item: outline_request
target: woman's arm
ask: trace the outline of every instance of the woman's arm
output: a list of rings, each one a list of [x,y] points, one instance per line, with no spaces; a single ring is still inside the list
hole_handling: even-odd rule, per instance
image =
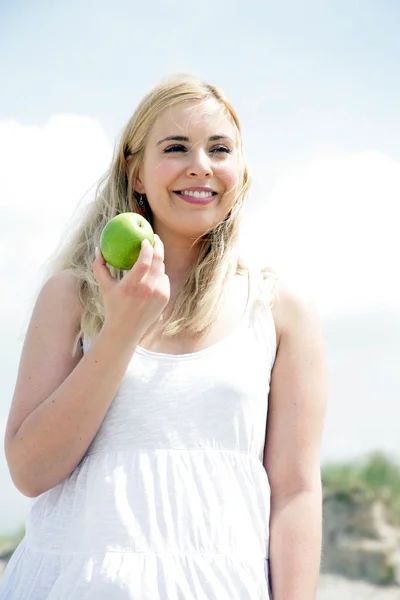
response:
[[[321,554],[322,520],[322,498],[320,468],[320,449],[326,405],[326,366],[320,325],[315,309],[287,289],[280,289],[280,298],[274,310],[274,316],[277,329],[278,348],[271,381],[264,462],[271,488],[270,542],[269,553],[273,596],[273,600],[316,600]]]
[[[69,271],[63,271],[52,277],[43,287],[38,297],[32,316],[23,348],[13,400],[8,420],[5,441],[5,451],[11,476],[16,487],[23,494],[29,497],[35,497],[59,483],[69,475],[80,461],[96,434],[114,397],[134,350],[135,342],[126,345],[115,335],[102,331],[83,358],[80,351],[73,357],[71,351],[79,323],[81,308],[78,298],[76,277]]]
[[[15,390],[6,430],[5,451],[11,476],[17,488],[25,495],[34,497],[57,485],[72,473],[96,435],[119,387],[137,345],[148,328],[161,313],[169,301],[169,280],[165,273],[163,244],[156,235],[154,249],[149,242],[144,242],[137,262],[121,281],[114,280],[100,252],[93,263],[93,271],[99,283],[105,306],[104,325],[84,356],[71,356],[74,338],[78,330],[81,310],[77,292],[77,283],[72,272],[64,271],[54,276],[43,286],[34,308],[22,352]]]

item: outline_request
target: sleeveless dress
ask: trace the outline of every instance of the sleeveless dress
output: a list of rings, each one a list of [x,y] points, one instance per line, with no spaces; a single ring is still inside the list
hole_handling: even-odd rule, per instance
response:
[[[26,534],[9,561],[0,586],[0,600],[264,600],[270,597],[268,551],[269,537],[270,489],[263,461],[270,380],[276,352],[276,334],[271,311],[265,303],[255,311],[258,283],[257,274],[249,277],[250,289],[247,309],[239,325],[228,337],[206,349],[189,354],[173,355],[157,353],[138,347],[102,424],[86,453],[71,475],[58,485],[34,499],[26,524]]]

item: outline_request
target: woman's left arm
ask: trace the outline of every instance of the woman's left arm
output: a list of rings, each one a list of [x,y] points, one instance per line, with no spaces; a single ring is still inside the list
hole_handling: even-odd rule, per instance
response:
[[[320,451],[325,414],[327,393],[325,356],[319,320],[314,307],[286,289],[281,289],[279,301],[273,311],[277,329],[278,347],[271,378],[264,462],[271,488],[270,536],[269,553],[273,600],[316,600],[321,557],[322,531],[322,497],[320,463]]]

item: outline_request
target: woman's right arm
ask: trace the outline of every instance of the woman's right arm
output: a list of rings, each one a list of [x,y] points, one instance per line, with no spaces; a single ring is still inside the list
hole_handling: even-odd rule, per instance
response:
[[[65,271],[53,276],[43,287],[36,302],[23,347],[14,395],[7,425],[5,441],[5,452],[11,476],[17,489],[26,496],[35,497],[58,484],[71,474],[82,458],[100,427],[119,386],[136,347],[147,328],[160,314],[168,301],[169,283],[163,269],[163,252],[159,240],[154,252],[149,244],[143,249],[138,261],[131,271],[119,282],[113,280],[101,256],[96,259],[93,269],[99,282],[105,304],[106,314],[104,326],[83,357],[80,352],[73,357],[71,351],[80,320],[81,308],[78,300],[76,279],[71,272]]]

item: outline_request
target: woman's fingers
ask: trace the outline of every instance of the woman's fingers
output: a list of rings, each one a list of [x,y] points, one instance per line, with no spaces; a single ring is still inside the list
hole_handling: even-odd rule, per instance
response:
[[[146,239],[142,241],[139,257],[133,267],[128,271],[123,279],[125,280],[125,285],[136,285],[148,275],[152,279],[165,273],[164,258],[164,247],[161,240],[157,234],[154,235],[154,246]],[[99,284],[102,294],[106,293],[116,282],[110,273],[105,260],[101,253],[100,249],[96,248],[96,257],[92,264],[93,272]]]
[[[164,246],[159,236],[156,233],[154,237],[153,258],[152,263],[150,271],[153,276],[165,273],[164,256]]]
[[[115,282],[106,264],[106,262],[99,248],[97,246],[95,253],[95,259],[92,264],[92,269],[95,276],[99,284],[102,293],[106,292]]]
[[[148,328],[160,315],[170,300],[170,286],[169,279],[165,273],[163,257],[164,253],[162,242],[157,236],[154,242],[154,247],[147,239],[142,242],[139,257],[131,269],[125,273],[121,280],[114,279],[109,272],[105,261],[99,251],[93,264],[93,271],[99,283],[104,302],[105,316],[109,324],[114,323],[113,327],[120,328],[123,332],[127,327],[138,340]]]
[[[139,283],[148,272],[151,266],[154,252],[153,247],[149,241],[146,239],[142,241],[141,248],[138,258],[136,262],[128,273],[127,272],[126,278],[132,283]]]

